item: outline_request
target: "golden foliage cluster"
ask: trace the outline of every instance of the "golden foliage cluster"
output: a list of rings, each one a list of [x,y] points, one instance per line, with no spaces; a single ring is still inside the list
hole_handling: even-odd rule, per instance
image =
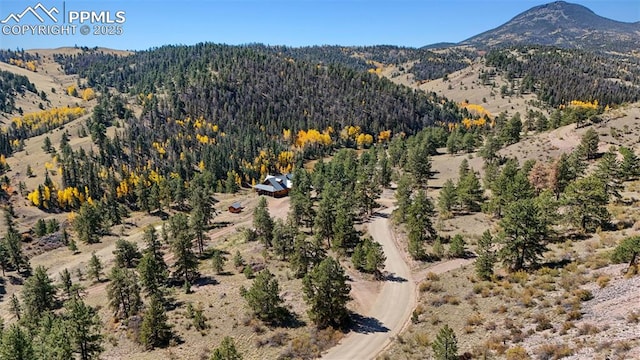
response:
[[[598,110],[599,103],[598,100],[590,101],[573,100],[569,103],[570,107],[588,109]]]
[[[381,131],[378,135],[378,142],[387,142],[391,137],[391,130],[384,130],[386,131]]]
[[[13,118],[11,126],[18,130],[25,129],[33,133],[40,133],[56,127],[61,126],[86,114],[86,110],[81,107],[60,107],[27,114],[21,117]]]
[[[493,117],[491,113],[481,105],[477,104],[474,104],[466,102],[461,102],[460,106],[466,109],[472,115],[479,117],[485,117],[491,118]]]
[[[37,65],[36,61],[26,61],[26,62],[20,59],[15,59],[13,58],[9,60],[9,64],[13,65],[26,69],[33,72],[37,72]]]
[[[483,117],[478,119],[474,119],[464,118],[461,122],[466,129],[469,129],[473,127],[484,127],[487,125],[486,118]]]
[[[96,95],[94,90],[91,88],[85,88],[82,93],[82,96],[81,96],[83,100],[88,101],[95,99]]]
[[[331,133],[330,128],[327,128],[325,131],[321,132],[315,129],[309,129],[308,131],[300,130],[296,137],[295,146],[299,148],[303,148],[309,145],[319,145],[328,146],[332,144]]]

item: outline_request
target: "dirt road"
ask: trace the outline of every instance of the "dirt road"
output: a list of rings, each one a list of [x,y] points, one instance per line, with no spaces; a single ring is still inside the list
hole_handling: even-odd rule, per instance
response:
[[[373,306],[370,311],[357,319],[354,331],[344,338],[342,342],[322,357],[326,359],[373,359],[403,327],[415,305],[415,284],[411,278],[410,270],[396,246],[391,233],[388,217],[390,216],[391,208],[384,210],[369,223],[369,231],[373,238],[382,245],[386,256],[385,269],[389,274]]]
[[[382,245],[387,259],[385,263],[385,270],[389,275],[385,281],[372,307],[366,314],[362,314],[355,319],[355,325],[353,331],[346,336],[342,342],[323,355],[323,359],[357,360],[362,359],[374,359],[390,344],[392,339],[401,332],[408,322],[416,302],[416,286],[409,267],[395,243],[391,229],[389,219],[392,208],[387,208],[379,213],[369,224],[369,232],[375,240]],[[471,260],[455,259],[441,263],[429,268],[428,272],[443,273],[455,269],[469,263]]]

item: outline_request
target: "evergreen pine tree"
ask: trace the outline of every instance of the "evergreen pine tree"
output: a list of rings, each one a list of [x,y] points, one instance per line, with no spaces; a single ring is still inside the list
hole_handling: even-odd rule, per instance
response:
[[[226,260],[222,254],[221,251],[215,251],[212,257],[211,261],[213,270],[218,274],[221,274],[224,270],[224,264]]]
[[[35,356],[32,339],[26,330],[23,330],[18,324],[12,324],[10,327],[2,332],[2,340],[0,348],[0,359],[23,360],[30,360],[35,359]]]
[[[140,294],[140,287],[138,283],[138,279],[134,271],[117,267],[113,267],[109,276],[110,281],[107,287],[107,296],[109,300],[109,307],[114,311],[114,316],[120,319],[125,319],[137,314],[142,306],[142,300]]]
[[[406,222],[407,218],[407,214],[409,210],[411,203],[412,187],[412,183],[411,179],[407,174],[403,174],[398,181],[397,188],[395,192],[396,203],[397,207],[394,211],[394,217],[397,222],[402,223]]]
[[[142,256],[138,249],[137,245],[135,243],[119,238],[121,239],[116,240],[115,246],[115,250],[112,252],[115,256],[115,260],[116,266],[130,268],[134,268],[137,264],[139,260]]]
[[[283,309],[282,307],[283,301],[279,293],[279,283],[273,274],[267,268],[258,274],[254,279],[251,287],[243,296],[246,300],[248,305],[256,316],[265,321],[273,322],[279,320],[283,314]]]
[[[37,358],[51,360],[67,360],[73,358],[73,345],[69,333],[68,324],[63,317],[55,315],[51,313],[45,313],[40,319],[38,326],[38,332],[35,337],[34,348]]]
[[[170,243],[172,251],[176,260],[174,264],[175,269],[174,273],[181,278],[188,292],[187,285],[197,278],[198,274],[197,270],[198,266],[198,262],[192,247],[192,234],[189,228],[187,216],[179,212],[170,219],[172,239]]]
[[[11,311],[18,321],[21,319],[22,308],[19,300],[15,293],[12,295],[10,299],[10,309]]]
[[[52,281],[46,273],[46,269],[42,266],[37,266],[32,276],[27,279],[22,290],[22,294],[25,316],[31,319],[37,319],[44,312],[54,309],[56,305],[56,299],[55,297],[56,291]]]
[[[75,298],[65,303],[65,312],[64,317],[68,324],[68,328],[70,339],[72,340],[73,350],[78,355],[81,360],[87,360],[96,358],[102,350],[102,338],[101,331],[102,325],[99,317],[95,309],[87,305],[80,298]]]
[[[161,301],[154,297],[152,297],[144,313],[139,335],[139,341],[146,349],[150,349],[167,345],[172,335],[170,327],[167,322],[167,316],[163,305]]]
[[[435,358],[438,360],[454,360],[458,359],[458,355],[457,340],[456,336],[453,330],[447,325],[441,328],[437,335],[435,340],[432,344],[432,348],[434,352]]]
[[[507,206],[504,216],[500,223],[504,233],[504,244],[500,252],[500,257],[505,264],[509,265],[510,269],[516,271],[522,269],[528,265],[534,265],[538,263],[539,259],[547,249],[546,245],[547,237],[550,232],[550,225],[543,211],[533,199],[521,199]]]
[[[465,246],[465,242],[463,236],[460,234],[456,234],[453,238],[450,245],[449,252],[451,257],[457,258],[461,258],[465,256],[466,252]]]
[[[420,260],[425,257],[424,248],[424,243],[428,241],[433,241],[436,235],[436,232],[433,226],[431,218],[434,216],[434,210],[433,205],[423,190],[419,190],[413,200],[408,212],[409,242],[408,248],[411,255],[414,259]]]
[[[59,274],[60,278],[60,282],[59,289],[60,287],[66,296],[68,300],[69,299],[70,299],[72,295],[73,291],[73,283],[71,277],[71,275],[67,268],[66,268]]]
[[[274,224],[269,212],[266,197],[260,197],[258,204],[254,210],[253,215],[253,225],[255,229],[258,239],[268,248],[272,247],[273,235],[273,230]]]
[[[234,343],[232,338],[228,336],[225,336],[220,345],[214,350],[210,360],[242,360],[242,356],[237,350]]]
[[[92,255],[89,261],[87,270],[87,274],[89,278],[95,280],[96,282],[100,282],[101,281],[100,276],[103,272],[103,266],[101,261],[97,256],[95,252],[92,252]]]
[[[493,269],[495,261],[495,254],[492,249],[493,243],[493,239],[491,234],[489,230],[486,230],[482,235],[481,239],[478,242],[477,251],[476,249],[477,257],[475,264],[476,269],[476,273],[480,279],[485,280],[489,280],[493,274]]]
[[[449,217],[454,206],[457,202],[457,194],[455,185],[451,179],[447,179],[439,193],[438,201],[438,205],[440,212],[441,216],[445,217]]]
[[[341,265],[331,257],[327,257],[309,272],[303,279],[303,287],[304,299],[310,307],[308,312],[311,320],[320,328],[324,328],[328,326],[341,326],[345,324],[348,319],[348,311],[345,304],[351,299],[349,294],[352,287],[347,282],[347,278]]]
[[[622,161],[620,165],[620,172],[624,180],[630,180],[637,179],[640,175],[640,161],[638,157],[631,149],[624,147],[620,147],[619,150],[620,153],[623,157]]]

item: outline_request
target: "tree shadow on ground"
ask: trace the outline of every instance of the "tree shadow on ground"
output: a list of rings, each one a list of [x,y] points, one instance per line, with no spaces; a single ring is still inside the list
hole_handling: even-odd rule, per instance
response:
[[[193,282],[193,286],[200,287],[210,285],[217,285],[218,281],[214,278],[210,276],[201,276]]]
[[[293,312],[289,309],[281,306],[278,310],[277,320],[266,322],[269,326],[276,327],[290,328],[291,329],[298,328],[306,326],[306,323],[298,317],[298,315]]]
[[[227,259],[227,255],[228,256],[232,255],[227,251],[225,250],[221,250],[211,246],[208,247],[203,250],[203,253],[198,255],[199,259],[204,260],[212,258],[216,253],[220,253],[223,257],[223,258]]]
[[[378,320],[372,317],[368,317],[355,313],[351,313],[351,325],[349,329],[357,333],[367,334],[374,333],[385,333],[391,330]]]
[[[370,217],[369,215],[369,219],[380,218],[389,219],[391,215],[386,213],[383,213],[379,211],[375,211]]]
[[[382,277],[383,280],[385,281],[403,283],[409,281],[405,278],[401,277],[395,275],[395,273],[385,273]]]
[[[169,214],[163,210],[157,210],[150,212],[150,215],[155,216],[159,218],[164,221],[165,221],[169,218]]]
[[[537,270],[542,268],[559,269],[565,268],[564,267],[573,262],[573,260],[571,259],[566,258],[564,259],[550,261],[539,264],[532,269]]]
[[[24,283],[24,278],[22,277],[18,277],[12,274],[11,274],[7,276],[9,280],[9,283],[13,285],[23,285]],[[3,282],[4,284],[4,281]]]

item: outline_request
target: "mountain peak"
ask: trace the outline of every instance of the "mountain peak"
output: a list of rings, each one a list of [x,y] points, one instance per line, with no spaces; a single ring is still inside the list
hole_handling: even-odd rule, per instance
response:
[[[473,45],[481,48],[498,46],[515,45],[552,45],[570,48],[578,48],[608,50],[632,50],[637,48],[637,44],[640,43],[640,22],[632,23],[621,22],[602,17],[596,14],[591,10],[584,6],[563,1],[557,1],[534,7],[516,16],[508,22],[496,28],[480,34],[462,42],[463,45]]]

